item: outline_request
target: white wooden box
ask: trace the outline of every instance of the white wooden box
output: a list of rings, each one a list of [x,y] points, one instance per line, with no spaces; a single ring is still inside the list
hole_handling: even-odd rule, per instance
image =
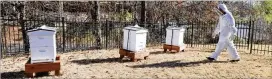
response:
[[[170,27],[166,28],[166,33],[167,31],[166,36],[166,44],[169,45],[180,46],[181,47],[180,51],[181,50],[185,49],[184,41],[183,37],[184,39],[184,35],[185,29],[180,27]]]
[[[29,30],[28,29],[28,33],[27,33],[29,37],[30,51],[31,59],[31,63],[50,62],[55,62],[56,54],[57,54],[56,51],[56,38],[55,40],[56,29],[52,27],[43,26],[35,29]]]
[[[38,47],[51,46],[52,47],[53,46],[54,48],[55,42],[55,35],[51,36],[47,36],[43,35],[45,36],[31,36],[30,40],[29,38],[30,48],[33,47]]]
[[[141,27],[129,26],[131,27],[125,27],[123,30],[123,49],[124,49],[136,52],[139,51],[144,50],[146,46],[146,39],[148,30]]]

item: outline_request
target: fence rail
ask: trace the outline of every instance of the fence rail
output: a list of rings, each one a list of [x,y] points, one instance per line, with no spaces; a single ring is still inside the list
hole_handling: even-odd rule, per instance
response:
[[[51,20],[46,20],[38,19],[40,20],[26,19],[22,21],[15,18],[2,18],[1,21],[2,22],[1,27],[1,48],[2,56],[12,56],[12,55],[28,53],[29,51],[29,44],[23,41],[28,41],[27,37],[22,34],[27,32],[22,29],[28,30],[39,26],[44,24],[53,27],[57,27],[58,30],[56,35],[57,45],[57,52],[67,52],[83,50],[89,50],[101,48],[106,49],[120,48],[122,44],[123,39],[122,28],[134,24],[129,22],[119,22],[103,21],[98,23],[94,23],[82,21],[74,20],[67,20],[63,18],[59,18],[53,21]],[[234,42],[238,49],[251,51],[249,53],[272,55],[272,41],[269,39],[272,39],[271,23],[258,22],[254,21],[237,21],[236,26],[238,29],[237,36]],[[209,22],[203,23],[196,21],[191,23],[178,23],[177,25],[181,27],[185,27],[186,31],[185,33],[184,40],[188,47],[192,47],[215,48],[218,38],[214,39],[211,36],[216,25],[216,22]],[[147,46],[161,45],[165,42],[166,28],[171,25],[167,23],[148,23],[144,24],[138,24],[148,29],[147,42]],[[97,36],[94,34],[99,32],[101,36],[101,45],[98,44]],[[99,28],[100,32],[95,28]],[[22,37],[26,37],[25,39]],[[24,28],[21,27],[24,26]]]

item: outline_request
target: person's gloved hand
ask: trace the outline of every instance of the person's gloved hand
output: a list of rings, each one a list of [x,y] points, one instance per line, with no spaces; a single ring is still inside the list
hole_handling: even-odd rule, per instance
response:
[[[237,34],[231,34],[231,36],[229,38],[230,41],[233,41],[235,39],[236,35]]]
[[[212,35],[212,38],[215,38],[216,36],[216,34],[214,32]]]

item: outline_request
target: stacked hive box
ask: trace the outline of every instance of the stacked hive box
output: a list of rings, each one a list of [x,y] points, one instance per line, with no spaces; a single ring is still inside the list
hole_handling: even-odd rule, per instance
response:
[[[130,27],[125,27],[123,30],[124,34],[123,43],[123,49],[124,49],[136,52],[139,51],[143,50],[146,46],[146,40],[147,32],[149,32],[145,29],[141,27],[138,27],[132,26]]]
[[[146,57],[150,53],[145,52],[141,52],[145,49],[146,45],[146,41],[147,31],[148,33],[147,29],[145,29],[136,25],[137,26],[133,26],[125,27],[123,30],[124,34],[123,41],[123,47],[120,49],[119,54],[120,52],[120,56],[121,60],[124,56],[127,56],[131,58],[131,60],[136,61],[134,60],[140,59]]]
[[[38,72],[44,72],[55,71],[55,75],[59,75],[60,73],[60,57],[58,56],[56,56],[56,41],[55,39],[56,29],[51,27],[43,26],[38,28],[30,30],[28,32],[30,47],[30,55],[31,55],[28,62],[25,65],[25,74],[29,77],[34,77],[34,74]]]
[[[36,29],[29,30],[28,33],[30,46],[31,58],[31,63],[50,62],[54,62],[56,57],[56,42],[55,38],[56,30],[55,28],[44,26],[41,27]]]
[[[183,41],[185,29],[180,27],[168,27],[166,30],[167,34],[166,32],[166,45],[165,43],[163,47],[165,52],[166,51],[167,51],[168,48],[171,52],[171,50],[176,50],[177,52],[182,51],[184,51],[185,47],[185,43],[184,45]]]

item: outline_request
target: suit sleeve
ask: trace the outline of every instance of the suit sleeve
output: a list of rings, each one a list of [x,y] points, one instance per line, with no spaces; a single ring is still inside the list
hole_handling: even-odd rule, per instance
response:
[[[220,30],[220,20],[219,18],[219,22],[218,22],[216,27],[214,31],[214,34],[219,34]]]
[[[235,21],[233,17],[229,16],[228,19],[228,26],[230,27],[231,31],[231,33],[235,35],[237,32],[238,31],[236,27],[235,26]]]

